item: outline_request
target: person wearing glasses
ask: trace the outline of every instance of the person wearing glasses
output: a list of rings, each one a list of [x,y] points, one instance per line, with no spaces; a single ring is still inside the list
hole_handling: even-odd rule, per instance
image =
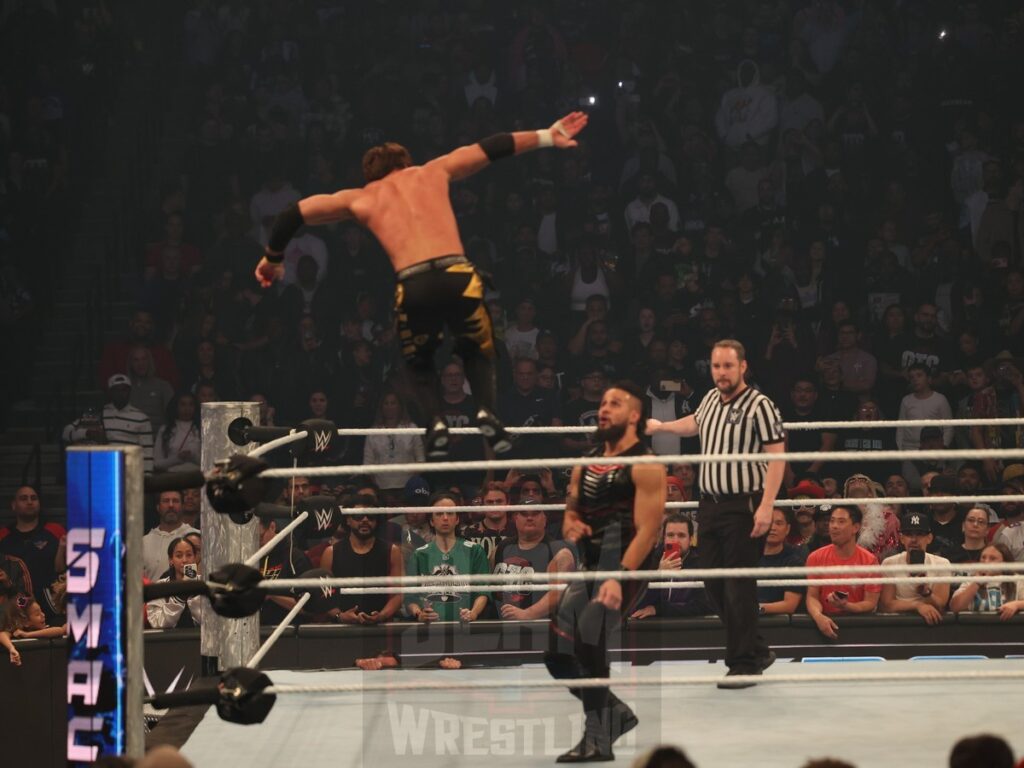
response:
[[[382,516],[357,509],[345,514],[340,538],[325,550],[319,566],[336,577],[376,577],[381,576],[398,577],[404,575],[404,565],[400,547],[376,535]],[[401,592],[394,593],[356,594],[335,594],[333,606],[328,615],[337,623],[372,625],[391,620],[401,606]],[[361,496],[341,499],[340,507],[377,507],[370,499]]]
[[[818,546],[812,546],[812,541],[817,533],[817,529],[815,512],[822,505],[814,503],[825,499],[825,492],[821,485],[813,480],[805,478],[788,490],[789,499],[806,501],[805,504],[793,507],[794,520],[786,543],[795,547],[805,547],[809,552],[828,543],[827,536],[823,537]]]
[[[967,511],[962,524],[964,541],[951,552],[949,560],[955,563],[971,563],[980,562],[981,555],[988,543],[987,539],[990,517],[990,508],[984,504],[976,504]]]

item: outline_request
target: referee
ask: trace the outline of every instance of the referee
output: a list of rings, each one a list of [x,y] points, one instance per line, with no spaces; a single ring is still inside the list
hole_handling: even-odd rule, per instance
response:
[[[711,368],[716,387],[709,391],[693,414],[667,424],[653,418],[647,421],[647,434],[662,431],[686,437],[699,434],[703,455],[722,456],[724,460],[705,464],[700,473],[701,498],[698,511],[701,563],[711,567],[757,567],[771,521],[774,503],[784,472],[785,462],[735,462],[726,458],[730,453],[783,453],[785,435],[780,413],[770,398],[747,386],[743,378],[747,370],[744,345],[732,339],[717,341],[711,352]],[[755,579],[710,579],[704,586],[726,629],[726,664],[730,675],[760,675],[776,658],[758,632],[759,607]],[[754,684],[722,680],[717,687],[731,689],[748,687]]]

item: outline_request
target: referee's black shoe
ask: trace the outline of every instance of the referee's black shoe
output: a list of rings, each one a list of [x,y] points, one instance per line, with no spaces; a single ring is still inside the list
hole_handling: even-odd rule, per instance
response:
[[[445,420],[441,417],[436,417],[427,432],[424,439],[425,451],[426,458],[429,460],[442,460],[447,458],[450,444],[450,435],[448,426]]]
[[[719,681],[716,686],[720,689],[731,690],[743,689],[756,686],[757,682],[750,680],[733,680],[731,681],[727,678],[740,676],[747,677],[756,676],[760,675],[775,662],[777,657],[775,651],[769,650],[768,654],[760,660],[758,664],[753,669],[737,668],[733,668],[728,671],[726,675],[726,679]]]

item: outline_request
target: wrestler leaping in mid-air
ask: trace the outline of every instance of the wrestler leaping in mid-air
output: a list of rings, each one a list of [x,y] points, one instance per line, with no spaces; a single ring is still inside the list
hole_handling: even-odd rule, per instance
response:
[[[484,299],[484,282],[465,255],[449,195],[449,182],[470,176],[496,160],[543,147],[576,148],[575,136],[587,125],[588,115],[574,111],[545,130],[499,133],[415,167],[407,150],[400,144],[388,143],[368,149],[361,162],[367,186],[308,197],[282,211],[275,219],[264,254],[255,271],[258,282],[265,288],[284,275],[283,253],[289,241],[303,224],[320,224],[353,219],[373,232],[389,257],[397,278],[395,306],[402,352],[422,414],[431,420],[426,439],[427,456],[437,459],[446,456],[449,440],[448,427],[441,415],[437,396],[438,380],[433,357],[442,340],[445,325],[455,337],[455,352],[463,359],[466,375],[478,404],[477,424],[497,454],[512,447],[506,432],[493,412],[496,398],[495,351],[491,320]]]

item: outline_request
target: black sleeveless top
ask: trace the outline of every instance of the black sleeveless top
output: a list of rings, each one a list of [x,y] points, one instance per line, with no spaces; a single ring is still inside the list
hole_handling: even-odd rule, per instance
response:
[[[588,570],[620,570],[622,556],[636,534],[634,515],[635,487],[632,476],[632,465],[585,465],[582,470],[578,492],[578,514],[581,520],[592,528],[592,535],[588,538],[581,538],[578,544],[582,569]],[[620,456],[650,455],[651,451],[640,442],[623,452]],[[603,447],[599,446],[591,452],[591,456],[602,456]],[[650,564],[646,563],[641,567],[645,568]]]
[[[356,553],[352,548],[348,536],[333,544],[332,572],[335,577],[358,577],[389,576],[391,543],[377,537],[370,551],[365,554]],[[356,606],[360,612],[369,613],[382,610],[391,595],[382,593],[366,594],[347,593],[335,595],[336,604],[345,612]]]

